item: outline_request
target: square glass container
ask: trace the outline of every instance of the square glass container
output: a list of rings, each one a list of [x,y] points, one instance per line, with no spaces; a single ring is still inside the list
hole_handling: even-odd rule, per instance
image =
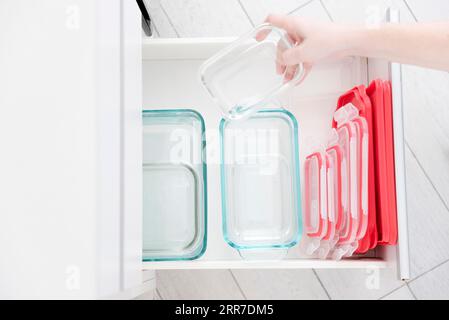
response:
[[[244,120],[232,121],[223,119],[220,126],[222,211],[224,237],[229,245],[237,249],[244,258],[248,257],[249,250],[272,249],[287,249],[297,243],[302,232],[300,194],[299,162],[298,151],[298,129],[297,122],[293,115],[284,109],[277,110],[260,110]],[[263,258],[268,256],[263,252]]]
[[[237,40],[204,62],[199,71],[201,82],[213,100],[220,108],[225,118],[232,119],[239,119],[267,106],[282,91],[300,82],[304,75],[304,69],[301,63],[297,68],[291,80],[285,81],[284,74],[276,73],[276,64],[277,56],[286,50],[296,46],[283,30],[268,24],[263,24]]]
[[[200,114],[192,110],[152,110],[143,112],[143,257],[143,261],[172,260],[190,260],[198,258],[203,254],[206,248],[207,191],[204,135],[205,131],[204,121]]]

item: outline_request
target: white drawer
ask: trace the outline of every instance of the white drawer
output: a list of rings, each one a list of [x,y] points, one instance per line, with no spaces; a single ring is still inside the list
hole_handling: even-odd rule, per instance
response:
[[[380,61],[374,61],[358,58],[349,58],[316,66],[305,82],[291,91],[291,95],[282,97],[281,101],[296,117],[299,125],[300,159],[302,163],[310,145],[326,138],[338,97],[343,93],[358,84],[366,84],[374,78],[392,79],[393,84],[396,179],[396,188],[398,203],[399,245],[392,247],[381,247],[371,254],[338,261],[310,259],[301,255],[298,246],[291,248],[286,259],[279,261],[243,261],[237,251],[229,246],[223,239],[222,226],[220,189],[218,128],[221,117],[220,112],[200,85],[198,78],[198,68],[203,61],[232,40],[221,38],[203,38],[199,39],[144,39],[142,45],[143,109],[168,109],[187,108],[197,110],[204,117],[206,128],[207,160],[208,212],[207,247],[205,254],[199,259],[192,261],[177,261],[143,262],[143,269],[197,269],[220,268],[333,268],[400,267],[399,277],[406,280],[409,276],[409,272],[405,194],[405,180],[403,150],[401,85],[400,66]]]

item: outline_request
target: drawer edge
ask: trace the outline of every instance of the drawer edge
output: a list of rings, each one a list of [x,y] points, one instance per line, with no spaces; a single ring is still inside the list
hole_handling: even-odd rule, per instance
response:
[[[393,100],[393,130],[395,145],[394,149],[395,167],[396,194],[397,208],[398,238],[398,269],[399,275],[402,280],[406,280],[410,278],[410,261],[409,254],[408,231],[407,206],[406,181],[405,158],[405,151],[403,119],[402,81],[402,68],[400,64],[394,63],[391,66],[392,98]]]
[[[241,260],[227,261],[177,261],[155,262],[143,262],[142,266],[143,270],[174,269],[335,269],[349,269],[376,268],[383,269],[389,267],[388,261],[378,258],[365,258],[363,259],[350,259],[337,261],[331,260],[308,259],[298,260],[266,261],[239,261]]]

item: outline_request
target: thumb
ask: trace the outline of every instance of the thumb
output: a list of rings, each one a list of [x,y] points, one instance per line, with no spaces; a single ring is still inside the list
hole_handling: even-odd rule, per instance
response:
[[[304,46],[305,45],[301,44],[293,48],[286,50],[282,55],[283,63],[288,66],[293,65],[295,65],[299,63],[304,62]]]

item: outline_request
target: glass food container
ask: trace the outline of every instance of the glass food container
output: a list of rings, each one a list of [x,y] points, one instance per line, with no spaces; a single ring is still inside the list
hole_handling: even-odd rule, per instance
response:
[[[154,111],[143,111],[143,257],[143,261],[168,260],[190,260],[198,258],[204,253],[206,246],[207,189],[206,182],[205,145],[204,134],[205,130],[204,121],[200,114],[192,110],[166,110]]]
[[[300,82],[304,75],[304,69],[301,63],[294,71],[291,80],[287,81],[284,73],[280,74],[276,72],[276,57],[286,50],[296,46],[284,30],[280,29],[268,24],[263,24],[237,40],[204,62],[199,71],[201,82],[210,96],[220,108],[225,118],[232,119],[239,119],[265,107],[271,103],[273,98],[286,89]]]

